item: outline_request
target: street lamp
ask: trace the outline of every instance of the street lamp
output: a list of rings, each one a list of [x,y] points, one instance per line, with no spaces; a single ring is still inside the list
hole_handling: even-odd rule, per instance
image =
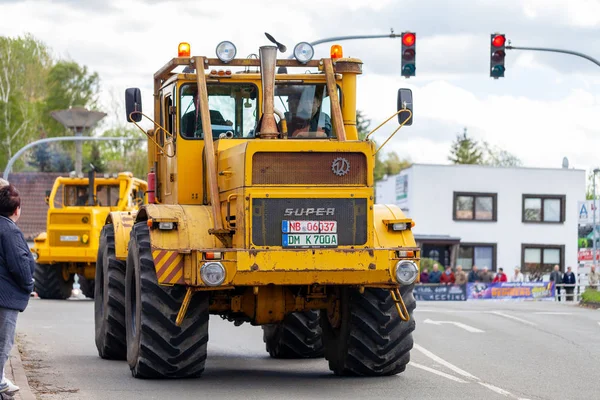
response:
[[[596,227],[597,229],[596,220],[596,173],[600,171],[599,167],[593,170],[593,261],[594,269],[597,269],[596,240]]]
[[[71,108],[64,110],[53,111],[50,113],[52,117],[68,129],[72,129],[77,137],[82,136],[83,132],[92,127],[103,118],[107,115],[106,113],[88,110],[84,107],[71,107]],[[76,141],[76,156],[75,171],[78,176],[82,173],[82,141]]]

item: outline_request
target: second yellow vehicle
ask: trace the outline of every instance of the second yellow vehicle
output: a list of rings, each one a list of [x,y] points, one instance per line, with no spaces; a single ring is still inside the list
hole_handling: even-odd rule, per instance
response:
[[[136,178],[129,171],[107,176],[96,176],[92,171],[88,177],[58,177],[46,199],[49,206],[47,217],[47,231],[40,234],[34,239],[33,255],[37,263],[34,275],[34,289],[40,298],[49,299],[66,299],[71,295],[75,273],[80,277],[79,284],[84,295],[93,298],[95,289],[95,270],[99,244],[100,232],[109,213],[113,211],[129,212],[133,214],[145,202],[146,182]]]

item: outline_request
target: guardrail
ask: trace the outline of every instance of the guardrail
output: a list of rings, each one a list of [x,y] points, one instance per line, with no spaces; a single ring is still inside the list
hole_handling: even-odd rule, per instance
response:
[[[569,302],[578,302],[581,300],[582,294],[587,288],[592,288],[593,286],[586,284],[556,284],[555,297],[554,295],[556,301]],[[596,290],[600,290],[600,286],[596,286]]]

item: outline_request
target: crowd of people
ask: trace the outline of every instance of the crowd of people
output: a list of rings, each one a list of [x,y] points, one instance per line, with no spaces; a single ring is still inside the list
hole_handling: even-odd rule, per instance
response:
[[[525,278],[519,267],[514,269],[514,274],[509,277],[501,268],[495,273],[484,267],[480,270],[474,265],[468,273],[464,271],[461,265],[458,265],[454,271],[449,265],[442,271],[438,263],[434,263],[431,272],[425,267],[420,274],[420,284],[462,285],[479,282],[487,283],[508,282],[524,282]],[[559,265],[555,265],[553,270],[550,275],[550,281],[555,283],[559,301],[560,301],[561,289],[565,290],[567,300],[572,299],[577,279],[577,278],[569,265],[566,272],[561,272]],[[599,285],[600,281],[600,272],[597,272],[593,266],[587,275],[588,283],[588,287],[595,290],[600,289]]]
[[[480,271],[475,264],[467,274],[459,264],[454,272],[449,265],[442,272],[438,263],[434,263],[430,273],[427,267],[423,269],[420,275],[420,283],[431,284],[449,284],[462,285],[468,283],[482,282],[485,283],[508,282],[524,282],[524,277],[519,268],[515,269],[514,275],[509,278],[503,270],[503,268],[498,268],[498,272],[494,273],[484,266]]]

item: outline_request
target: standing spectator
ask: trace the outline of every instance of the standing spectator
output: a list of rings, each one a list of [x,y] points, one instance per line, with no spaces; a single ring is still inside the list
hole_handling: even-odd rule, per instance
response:
[[[477,266],[475,265],[473,265],[472,270],[469,272],[468,277],[468,282],[470,283],[479,282],[480,280],[480,279]]]
[[[563,275],[561,274],[559,265],[555,265],[553,270],[550,275],[550,281],[555,283],[554,284],[556,289],[557,297],[558,301],[561,301],[561,288],[560,286],[563,282]]]
[[[448,285],[453,284],[454,284],[455,280],[455,276],[450,266],[447,266],[445,272],[441,275],[440,282],[440,283]]]
[[[466,284],[468,280],[467,275],[463,270],[461,265],[459,265],[456,270],[455,277],[455,285],[462,285]]]
[[[481,282],[487,283],[491,283],[493,278],[491,272],[489,272],[487,267],[484,266],[480,274],[480,278]]]
[[[519,268],[517,267],[515,267],[514,272],[514,274],[511,280],[511,282],[524,282],[524,277]]]
[[[593,266],[592,266],[589,273],[588,274],[588,279],[589,287],[595,290],[598,290],[598,284],[600,280],[600,273],[595,271],[595,267]]]
[[[420,277],[420,283],[429,283],[429,276],[428,269],[426,268],[421,272]]]
[[[507,277],[505,273],[503,272],[503,268],[499,268],[497,273],[493,280],[493,283],[506,282],[507,282]]]
[[[429,283],[440,283],[441,275],[441,271],[439,271],[439,268],[437,263],[434,263],[432,272],[429,275]]]
[[[563,277],[563,283],[566,285],[575,285],[576,283],[576,279],[575,275],[572,271],[572,268],[569,266]],[[573,298],[574,286],[567,286],[565,287],[566,295],[566,300],[568,301],[569,299],[574,300]]]
[[[20,200],[19,193],[13,185],[9,185],[0,188],[0,368],[4,375],[4,369],[14,342],[16,323],[19,312],[23,312],[27,306],[33,287],[33,274],[35,267],[35,262],[23,235],[16,223],[21,214]],[[11,398],[8,380],[3,379],[0,385],[0,399]]]

